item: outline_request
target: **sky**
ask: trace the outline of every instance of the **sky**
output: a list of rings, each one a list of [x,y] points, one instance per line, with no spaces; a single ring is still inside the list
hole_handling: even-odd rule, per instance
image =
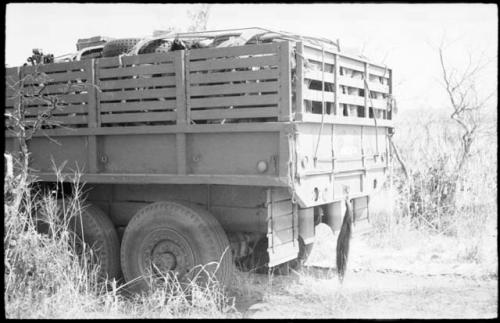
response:
[[[477,80],[480,94],[489,93],[497,87],[498,9],[494,4],[267,4],[221,4],[210,6],[207,30],[258,27],[287,31],[299,34],[340,40],[341,48],[349,49],[369,57],[373,62],[385,64],[393,69],[394,91],[400,109],[443,108],[447,102],[443,87],[440,83],[440,67],[437,49],[440,43],[444,43],[446,61],[459,70],[465,67],[471,54],[473,60],[493,59]],[[74,4],[27,3],[23,4],[8,4],[6,14],[6,65],[11,66],[21,65],[31,53],[32,48],[41,48],[47,53],[52,53],[56,56],[76,51],[77,39],[99,35],[117,38],[149,36],[156,30],[164,30],[172,26],[181,31],[186,29],[190,23],[188,11],[198,9],[198,4]]]

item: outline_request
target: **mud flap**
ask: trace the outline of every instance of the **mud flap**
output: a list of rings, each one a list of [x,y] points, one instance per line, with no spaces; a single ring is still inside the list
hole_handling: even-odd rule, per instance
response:
[[[299,250],[298,237],[298,206],[293,204],[291,198],[290,194],[287,189],[279,188],[267,189],[267,209],[268,213],[267,218],[268,230],[267,234],[268,242],[269,267],[273,267],[291,260],[297,258]]]

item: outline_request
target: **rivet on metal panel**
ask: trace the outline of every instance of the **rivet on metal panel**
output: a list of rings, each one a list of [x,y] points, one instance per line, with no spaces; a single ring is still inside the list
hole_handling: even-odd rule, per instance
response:
[[[257,163],[257,170],[261,173],[263,173],[267,171],[268,167],[268,165],[266,161],[262,160]]]
[[[106,155],[101,155],[100,158],[101,163],[105,163],[104,164],[108,162],[108,156]]]
[[[199,162],[201,159],[201,155],[199,154],[195,155],[192,157],[193,162]]]

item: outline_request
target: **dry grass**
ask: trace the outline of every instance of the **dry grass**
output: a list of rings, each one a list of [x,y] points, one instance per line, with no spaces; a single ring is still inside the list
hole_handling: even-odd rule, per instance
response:
[[[69,220],[81,210],[82,197],[78,176],[74,176],[72,195],[62,205],[50,191],[43,194],[34,190],[32,185],[27,184],[26,178],[22,172],[19,176],[6,178],[4,202],[5,212],[4,219],[5,231],[4,235],[5,255],[4,261],[5,269],[5,313],[8,318],[169,318],[177,317],[186,318],[220,318],[235,317],[239,315],[234,306],[233,301],[217,283],[214,276],[209,274],[203,267],[197,269],[199,273],[204,273],[209,279],[203,284],[192,281],[183,284],[168,274],[149,294],[137,295],[127,295],[126,290],[127,285],[119,285],[114,281],[103,281],[98,277],[99,265],[92,262],[92,249],[83,243],[83,253],[75,235],[68,228]],[[38,233],[36,217],[42,215],[48,227],[47,233]],[[65,178],[59,177],[59,182],[63,182]]]

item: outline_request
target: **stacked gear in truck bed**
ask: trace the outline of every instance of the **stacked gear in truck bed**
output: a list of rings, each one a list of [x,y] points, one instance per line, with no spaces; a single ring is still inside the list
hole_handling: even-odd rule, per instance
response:
[[[121,55],[131,55],[155,53],[165,53],[177,50],[190,50],[188,49],[215,47],[217,48],[256,44],[277,42],[285,40],[306,42],[320,47],[333,48],[340,52],[339,44],[326,39],[320,38],[306,37],[290,33],[260,28],[245,28],[240,29],[217,31],[183,33],[164,32],[166,33],[155,32],[152,37],[140,38],[127,38],[115,39],[103,36],[99,36],[83,39],[79,39],[76,45],[78,52],[61,56],[55,59],[56,62],[80,60],[104,57],[113,57]]]

